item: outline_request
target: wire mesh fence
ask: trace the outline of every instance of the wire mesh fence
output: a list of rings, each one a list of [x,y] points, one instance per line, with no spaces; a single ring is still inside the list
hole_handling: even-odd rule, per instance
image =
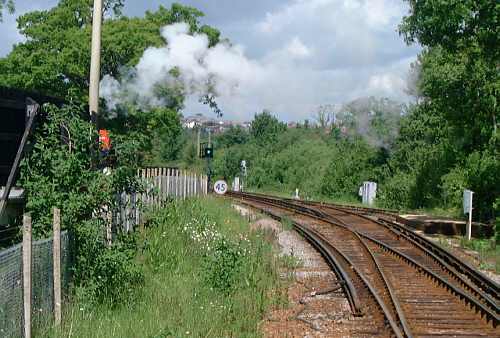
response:
[[[23,292],[22,269],[22,246],[19,244],[0,252],[0,337],[11,338],[21,337],[23,328]],[[40,326],[52,321],[54,305],[53,298],[53,258],[52,251],[53,246],[52,239],[48,239],[33,242],[32,247],[32,312],[33,326]],[[63,290],[67,291],[69,286],[72,262],[71,241],[69,233],[65,231],[61,233],[61,277]]]

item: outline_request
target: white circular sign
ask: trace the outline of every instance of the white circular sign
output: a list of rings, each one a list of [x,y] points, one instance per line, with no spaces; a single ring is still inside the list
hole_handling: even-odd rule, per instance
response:
[[[226,182],[224,180],[220,180],[214,183],[214,192],[220,195],[224,195],[227,191],[228,190],[228,186]]]

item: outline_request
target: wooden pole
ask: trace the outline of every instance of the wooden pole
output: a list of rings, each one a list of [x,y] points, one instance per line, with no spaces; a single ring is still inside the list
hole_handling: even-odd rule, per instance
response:
[[[61,228],[60,209],[56,208],[53,208],[53,262],[54,302],[54,318],[56,326],[60,326],[62,317],[61,308],[62,297],[61,294]]]
[[[97,121],[99,101],[100,64],[101,54],[101,38],[102,16],[102,0],[94,0],[93,13],[92,33],[91,54],[90,84],[89,89],[89,110],[93,121]]]
[[[32,274],[32,220],[30,215],[23,215],[23,244],[22,248],[23,268],[23,283],[24,317],[24,338],[31,338],[31,312],[32,290],[32,284],[31,280]]]

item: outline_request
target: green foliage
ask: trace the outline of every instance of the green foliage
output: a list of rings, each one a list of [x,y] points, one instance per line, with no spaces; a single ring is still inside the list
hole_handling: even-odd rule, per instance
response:
[[[468,188],[476,192],[474,206],[476,210],[475,217],[482,220],[490,220],[494,217],[493,204],[500,194],[498,173],[500,162],[498,151],[498,123],[500,116],[498,106],[500,87],[500,76],[498,69],[499,49],[498,18],[499,4],[491,1],[410,1],[410,12],[400,26],[400,32],[408,43],[418,42],[426,47],[419,57],[417,71],[413,76],[420,102],[412,111],[404,123],[390,167],[394,177],[408,176],[416,180],[407,182],[413,190],[402,204],[408,207],[430,207],[440,205],[459,207],[463,189]],[[385,195],[388,206],[402,203],[395,197],[389,197],[390,193]],[[385,188],[386,193],[394,186],[389,178]]]
[[[17,19],[20,32],[25,37],[25,41],[16,45],[7,57],[0,59],[0,85],[35,90],[61,97],[69,97],[86,103],[88,92],[88,83],[90,64],[92,1],[84,0],[62,0],[51,10],[33,11],[22,15]],[[119,15],[124,0],[114,0],[105,2],[106,11],[115,11],[116,15],[106,15],[103,25],[102,38],[102,74],[108,74],[119,78],[123,69],[136,65],[146,48],[153,46],[159,46],[165,43],[160,34],[160,28],[166,25],[183,21],[189,23],[192,32],[202,31],[208,34],[212,44],[216,43],[220,33],[215,29],[207,26],[200,27],[198,19],[204,14],[194,8],[174,3],[169,10],[161,6],[154,12],[146,12],[145,16],[130,18]]]
[[[105,175],[94,166],[98,163],[96,144],[97,134],[92,125],[84,119],[82,111],[78,106],[66,106],[59,108],[49,105],[43,107],[46,115],[43,124],[36,129],[33,138],[33,148],[22,162],[20,182],[26,192],[26,211],[31,213],[33,220],[33,233],[36,238],[48,237],[52,229],[52,207],[61,208],[62,228],[69,230],[74,237],[75,260],[74,273],[78,296],[85,297],[90,305],[96,302],[113,304],[117,304],[130,297],[130,290],[142,281],[142,277],[134,262],[135,253],[133,239],[119,236],[111,247],[105,246],[104,233],[104,225],[94,215],[105,206],[111,211],[115,202],[113,196],[117,192],[134,190],[137,185],[135,175],[138,163],[131,156],[137,150],[134,142],[123,142],[116,150],[116,168],[111,175]]]
[[[378,192],[377,201],[383,207],[392,208],[400,210],[412,207],[411,206],[412,196],[411,192],[416,186],[415,184],[416,178],[413,173],[408,173],[398,172],[386,180]]]
[[[235,243],[222,239],[216,242],[212,254],[207,255],[204,264],[204,271],[205,279],[208,285],[216,290],[226,293],[232,292],[241,274],[243,255],[238,243]]]
[[[211,198],[173,203],[152,215],[151,221],[140,241],[142,247],[140,259],[145,279],[144,285],[134,291],[138,294],[125,306],[113,308],[98,306],[88,307],[81,303],[75,303],[64,317],[61,330],[53,329],[41,337],[66,337],[70,331],[77,337],[120,337],[208,337],[213,338],[237,336],[260,337],[259,325],[270,306],[280,305],[279,291],[280,283],[272,246],[261,233],[250,233],[247,221],[235,212],[229,201]],[[221,291],[212,287],[207,278],[210,268],[207,263],[214,250],[205,244],[218,241],[202,235],[203,229],[213,231],[232,243],[239,243],[252,253],[239,255],[237,273],[233,274],[231,292]],[[213,271],[226,271],[215,267]]]
[[[498,14],[500,6],[497,2],[486,0],[468,1],[408,1],[410,5],[410,15],[406,16],[400,26],[400,32],[408,43],[420,42],[423,46],[443,46],[447,49],[454,50],[477,43],[485,52],[498,55]]]
[[[323,179],[322,190],[324,194],[334,197],[342,197],[347,195],[356,196],[359,188],[363,181],[370,180],[373,176],[373,167],[370,162],[371,157],[375,155],[374,150],[369,148],[365,143],[359,140],[353,141],[345,141],[337,143],[336,153],[327,170]]]
[[[246,143],[249,139],[249,133],[244,129],[240,126],[230,126],[230,128],[222,134],[216,138],[216,147],[221,148],[227,148],[235,145],[242,144]]]
[[[356,198],[359,187],[364,180],[376,178],[379,174],[375,168],[384,164],[388,155],[369,145],[362,139],[333,132],[329,134],[318,128],[294,128],[288,129],[269,113],[265,112],[255,116],[250,133],[250,137],[231,142],[226,140],[234,140],[235,130],[230,130],[218,137],[217,150],[214,162],[214,171],[216,175],[231,180],[236,176],[241,176],[241,170],[240,165],[242,160],[247,160],[248,172],[245,184],[248,188],[283,191],[291,194],[298,187],[302,196],[314,196],[345,197]]]
[[[76,283],[76,294],[77,300],[87,307],[95,306],[98,302],[113,307],[121,304],[126,301],[131,301],[137,294],[136,288],[142,284],[144,280],[143,272],[135,262],[137,251],[135,235],[122,235],[114,241],[113,246],[108,247],[103,239],[103,223],[94,220],[85,222],[73,230],[74,239],[77,247],[77,263],[74,276]]]
[[[90,218],[93,210],[111,199],[113,178],[105,176],[101,172],[90,170],[97,161],[95,142],[97,135],[91,124],[87,122],[80,116],[82,110],[74,106],[65,106],[61,109],[48,105],[43,108],[47,115],[44,123],[36,129],[33,139],[34,148],[22,162],[20,184],[26,189],[27,199],[26,209],[32,214],[34,222],[33,230],[36,237],[44,237],[50,233],[52,221],[51,207],[59,207],[62,211],[63,223],[69,226]],[[61,135],[66,136],[66,143],[62,140]]]
[[[268,111],[264,110],[261,114],[256,114],[250,128],[250,133],[254,140],[262,144],[275,141],[277,136],[282,132],[286,130],[286,124],[281,122]]]
[[[6,8],[9,13],[13,13],[15,9],[14,2],[13,0],[0,0],[0,22],[2,21],[3,15],[3,9]]]

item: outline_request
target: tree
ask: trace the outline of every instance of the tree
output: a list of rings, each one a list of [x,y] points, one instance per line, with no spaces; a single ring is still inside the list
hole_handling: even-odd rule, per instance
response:
[[[57,6],[49,10],[28,12],[18,18],[18,26],[26,41],[16,45],[11,53],[5,58],[0,59],[0,85],[35,90],[56,96],[75,99],[86,103],[87,97],[89,72],[92,10],[92,1],[84,0],[61,0]],[[192,32],[202,31],[208,34],[211,43],[216,44],[220,34],[216,29],[208,26],[200,26],[198,19],[204,14],[195,8],[174,4],[169,10],[161,6],[156,12],[147,12],[143,18],[128,18],[120,15],[120,10],[123,5],[123,0],[110,0],[105,3],[105,10],[116,15],[107,15],[103,24],[102,41],[102,74],[108,74],[118,77],[123,67],[130,67],[136,64],[147,47],[164,45],[164,41],[160,35],[160,28],[166,25],[182,21],[189,23]]]
[[[217,147],[223,147],[227,148],[234,145],[243,144],[247,142],[249,138],[249,133],[245,129],[240,126],[230,126],[229,129],[216,138]]]
[[[253,121],[251,122],[250,133],[253,139],[260,143],[265,143],[276,140],[278,135],[286,130],[287,128],[285,123],[281,122],[268,111],[264,110],[261,114],[256,114]]]
[[[500,112],[498,106],[500,91],[500,75],[498,71],[500,55],[500,35],[498,21],[500,6],[497,2],[488,0],[473,1],[410,1],[410,15],[405,17],[400,27],[400,32],[408,43],[418,42],[427,47],[421,55],[422,73],[420,88],[424,97],[437,106],[454,126],[457,137],[464,138],[463,147],[468,152],[485,147],[491,142],[497,143],[497,132]]]
[[[315,118],[321,129],[325,129],[329,127],[331,124],[335,122],[334,120],[335,108],[333,105],[327,104],[329,105],[321,105],[318,109]]]
[[[412,127],[402,132],[397,144],[398,149],[391,163],[406,161],[405,167],[394,170],[394,177],[410,176],[414,191],[408,195],[410,205],[421,207],[434,205],[440,200],[454,206],[459,205],[461,189],[468,187],[478,191],[475,206],[481,219],[486,220],[493,217],[493,204],[499,193],[500,179],[496,172],[499,166],[498,137],[500,75],[498,71],[500,55],[500,38],[498,20],[500,6],[497,2],[488,0],[470,1],[409,1],[410,11],[400,24],[400,33],[408,44],[418,42],[425,47],[418,60],[418,80],[414,89],[420,98],[408,121]]]
[[[14,3],[13,0],[0,0],[0,22],[2,21],[3,15],[3,9],[6,8],[9,13],[13,13],[15,9]]]

